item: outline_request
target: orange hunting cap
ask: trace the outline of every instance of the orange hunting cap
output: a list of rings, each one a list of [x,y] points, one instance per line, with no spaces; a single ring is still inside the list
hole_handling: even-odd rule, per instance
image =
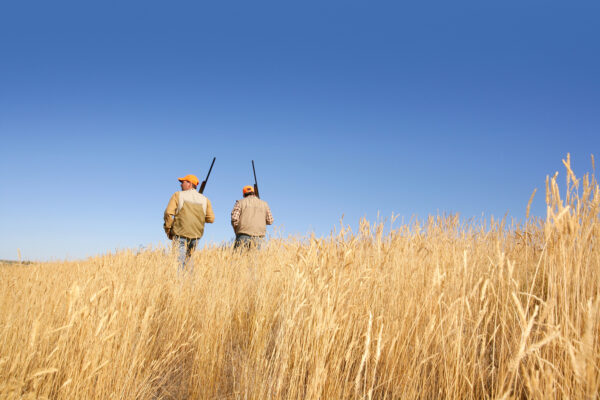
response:
[[[188,175],[184,176],[186,177],[179,178],[177,179],[181,182],[184,181],[188,181],[193,184],[197,186],[199,183],[199,182],[198,178],[194,175],[190,175],[192,174]]]
[[[245,195],[249,193],[254,193],[254,189],[253,186],[248,185],[243,187],[243,194]]]

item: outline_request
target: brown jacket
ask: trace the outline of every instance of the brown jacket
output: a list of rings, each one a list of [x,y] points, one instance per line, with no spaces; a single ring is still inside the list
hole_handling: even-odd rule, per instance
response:
[[[266,233],[266,225],[271,225],[274,221],[268,204],[254,195],[250,195],[242,199],[238,200],[235,204],[231,214],[231,222],[236,235],[243,234],[251,236],[256,236],[263,237]]]
[[[184,191],[179,191],[173,194],[164,213],[164,229],[170,239],[173,236],[180,236],[193,239],[202,237],[205,223],[210,223],[214,222],[214,215],[211,204],[209,199],[195,190],[191,189]]]

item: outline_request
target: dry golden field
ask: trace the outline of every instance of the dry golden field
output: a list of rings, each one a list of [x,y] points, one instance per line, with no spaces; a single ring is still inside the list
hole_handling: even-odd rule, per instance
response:
[[[461,222],[456,216],[438,217],[397,227],[363,221],[357,233],[341,227],[329,238],[273,239],[265,249],[241,254],[217,247],[195,252],[195,274],[178,278],[175,259],[162,250],[126,251],[76,262],[0,266],[0,398],[103,399],[408,399],[561,398],[584,399],[598,398],[600,385],[600,248],[600,193],[593,175],[576,180],[566,159],[567,190],[560,194],[555,176],[546,183],[548,215],[544,220],[531,218],[519,226],[500,219],[481,226]]]

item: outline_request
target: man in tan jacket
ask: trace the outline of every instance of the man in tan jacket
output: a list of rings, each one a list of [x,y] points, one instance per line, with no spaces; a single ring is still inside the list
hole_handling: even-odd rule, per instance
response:
[[[260,199],[255,195],[253,186],[245,186],[243,189],[243,199],[237,200],[231,214],[231,221],[236,237],[234,248],[257,246],[263,241],[266,234],[266,225],[272,225],[274,220],[267,202]]]
[[[213,223],[215,219],[210,200],[202,194],[195,190],[199,182],[198,178],[193,175],[189,175],[178,179],[181,183],[181,191],[175,192],[170,199],[164,214],[164,229],[169,239],[171,239],[178,252],[179,268],[180,271],[184,270],[187,261],[189,261],[192,254],[196,247],[199,240],[203,235],[205,223]],[[190,271],[194,269],[190,261]]]

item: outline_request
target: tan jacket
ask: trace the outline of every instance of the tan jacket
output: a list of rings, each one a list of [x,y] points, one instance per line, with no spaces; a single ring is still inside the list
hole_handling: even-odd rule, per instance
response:
[[[193,189],[183,191],[179,191],[173,194],[164,213],[164,229],[170,239],[173,236],[180,236],[188,238],[201,238],[203,235],[205,223],[213,223],[215,218],[210,201],[207,197]]]
[[[231,214],[231,222],[236,235],[243,234],[251,236],[256,236],[263,237],[266,233],[266,225],[271,225],[274,221],[268,204],[254,195],[251,195],[239,200],[235,204]]]

